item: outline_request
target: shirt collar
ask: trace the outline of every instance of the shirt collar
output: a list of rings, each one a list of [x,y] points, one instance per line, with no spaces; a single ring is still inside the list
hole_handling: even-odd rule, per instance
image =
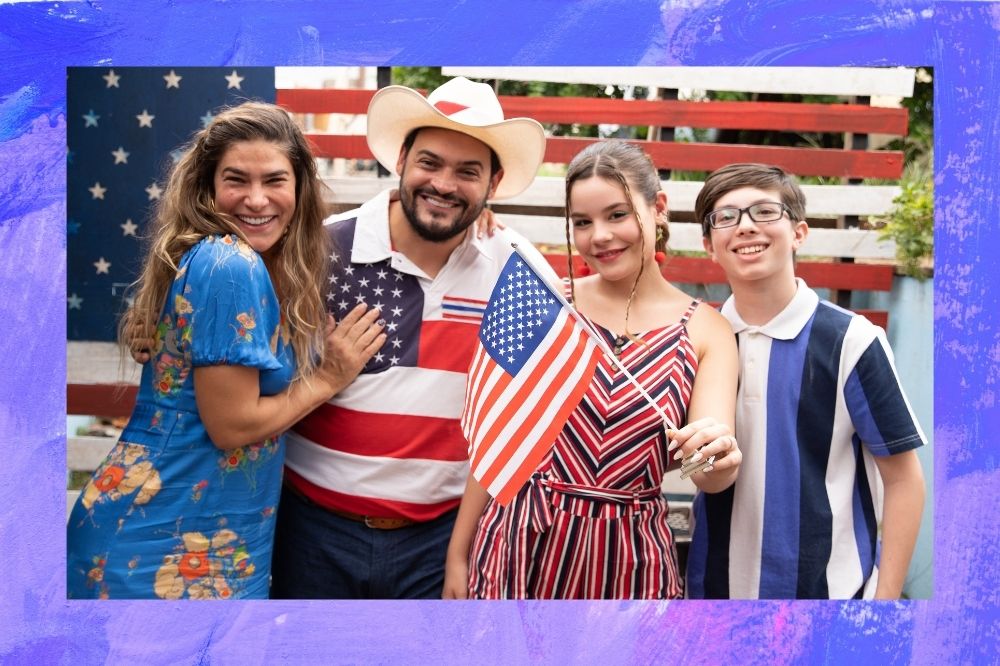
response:
[[[721,312],[729,321],[735,334],[747,331],[758,332],[775,339],[788,340],[795,338],[802,330],[811,318],[819,301],[818,295],[800,278],[796,278],[796,292],[792,299],[784,309],[768,322],[760,326],[753,326],[745,322],[739,315],[735,306],[734,297],[730,296],[722,306]]]

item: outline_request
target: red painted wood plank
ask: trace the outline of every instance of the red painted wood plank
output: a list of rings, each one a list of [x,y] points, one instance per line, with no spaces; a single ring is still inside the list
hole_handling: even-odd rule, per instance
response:
[[[371,99],[376,91],[372,90],[328,89],[276,89],[276,103],[289,111],[301,113],[328,113],[365,114]]]
[[[811,287],[832,289],[855,290],[888,291],[892,288],[894,269],[891,265],[841,264],[818,262],[797,262],[796,267],[796,275],[803,278]],[[669,258],[663,269],[664,276],[672,282],[695,284],[726,284],[725,273],[718,264],[705,257],[674,256]],[[568,274],[565,254],[557,253],[549,253],[544,256],[560,277],[564,277]],[[574,256],[574,266],[577,271],[584,263],[580,257]]]
[[[67,384],[67,404],[66,413],[72,415],[93,415],[105,417],[121,417],[131,415],[135,403],[138,390],[135,386],[126,387],[123,392],[118,386],[110,384]]]
[[[903,136],[908,132],[908,110],[847,104],[823,104],[776,102],[736,102],[720,101],[702,102],[667,100],[623,100],[599,98],[500,96],[506,117],[527,116],[542,122],[596,124],[647,125],[671,127],[682,126],[705,128],[821,132],[881,133]],[[292,112],[364,114],[375,90],[319,89],[278,89],[276,102]]]
[[[814,104],[783,102],[737,102],[715,101],[698,102],[669,100],[627,100],[569,97],[528,97],[500,96],[506,117],[525,116],[544,122],[591,124],[608,123],[624,125],[685,126],[704,128],[792,131],[876,133],[906,135],[908,129],[908,110],[841,104]]]
[[[636,142],[649,154],[658,168],[695,171],[710,171],[733,162],[760,162],[777,165],[797,175],[898,179],[902,174],[903,154],[897,151],[862,151],[723,144],[654,142]],[[308,138],[318,156],[354,159],[373,159],[364,137],[359,135],[308,134]],[[596,140],[556,137],[547,139],[545,162],[568,163],[580,150]]]

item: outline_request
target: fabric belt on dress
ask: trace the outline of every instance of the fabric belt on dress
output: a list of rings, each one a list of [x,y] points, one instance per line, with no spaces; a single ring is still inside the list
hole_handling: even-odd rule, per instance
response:
[[[393,530],[418,524],[418,521],[403,517],[388,518],[363,515],[322,506],[313,501],[293,485],[286,482],[285,486],[295,495],[306,503],[324,510],[339,517],[352,521],[362,523],[370,529]]]
[[[638,511],[641,503],[656,499],[662,495],[662,490],[657,487],[631,490],[622,490],[581,485],[552,480],[546,474],[537,472],[532,475],[528,494],[530,519],[533,527],[537,532],[546,532],[552,523],[551,500],[549,496],[552,491],[569,496],[625,504],[631,504],[633,511]]]

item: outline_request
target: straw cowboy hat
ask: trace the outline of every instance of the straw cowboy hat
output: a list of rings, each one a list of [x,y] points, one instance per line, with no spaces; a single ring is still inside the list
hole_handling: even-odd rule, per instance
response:
[[[533,180],[544,156],[545,140],[543,128],[537,121],[527,118],[515,118],[504,120],[503,111],[493,89],[487,84],[473,82],[463,77],[456,77],[441,85],[426,98],[412,89],[399,85],[384,87],[373,96],[368,109],[367,142],[374,156],[388,170],[395,172],[401,146],[407,134],[415,128],[434,127],[457,131],[478,139],[494,150],[503,169],[503,175],[493,199],[501,199],[513,197],[525,190]]]

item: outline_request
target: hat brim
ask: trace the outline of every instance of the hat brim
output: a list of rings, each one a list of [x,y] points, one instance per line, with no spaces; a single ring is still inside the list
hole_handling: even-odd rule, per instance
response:
[[[503,169],[503,176],[492,199],[506,199],[521,193],[531,184],[544,157],[545,147],[545,135],[541,124],[531,118],[511,118],[495,124],[477,126],[456,122],[436,109],[419,93],[403,86],[389,86],[378,91],[372,99],[368,109],[367,122],[367,141],[371,151],[382,166],[395,174],[401,146],[407,134],[414,129],[422,127],[435,127],[459,132],[480,140],[495,151]]]

